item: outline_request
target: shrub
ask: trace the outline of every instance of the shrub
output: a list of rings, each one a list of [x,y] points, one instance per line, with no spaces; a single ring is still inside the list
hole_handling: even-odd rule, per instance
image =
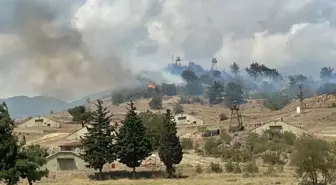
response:
[[[289,145],[294,145],[296,139],[296,135],[291,132],[285,131],[283,134],[283,138],[285,143]]]
[[[336,103],[332,103],[331,107],[334,108],[336,108]]]
[[[244,166],[243,171],[249,173],[258,173],[259,171],[258,167],[255,162],[256,161],[253,161],[249,162]]]
[[[187,99],[189,98],[185,96],[181,96],[179,102],[177,103],[182,104],[190,104],[191,103],[189,99]]]
[[[198,164],[195,168],[196,173],[199,174],[203,173],[203,171],[202,167]]]
[[[216,173],[222,173],[223,171],[223,170],[219,163],[217,163],[211,162],[209,166],[209,172]]]
[[[280,159],[280,155],[274,152],[266,152],[266,153],[262,155],[262,158],[265,163],[272,165],[281,164],[285,164],[285,162],[284,161]]]
[[[184,150],[188,150],[193,149],[193,140],[189,138],[182,138],[181,141],[181,145]]]
[[[270,165],[270,167],[269,165],[267,171],[263,173],[265,176],[276,176],[276,172],[273,166]]]
[[[223,113],[222,112],[219,116],[219,120],[222,121],[228,120],[228,117]]]
[[[175,114],[179,114],[184,112],[184,110],[183,106],[180,105],[182,104],[176,104],[173,110]]]
[[[201,103],[202,99],[200,97],[196,96],[194,96],[193,98],[192,96],[191,102],[192,104],[197,103]]]
[[[222,141],[226,144],[230,144],[231,140],[232,142],[232,138],[225,130],[221,130],[220,136]]]
[[[234,166],[232,162],[233,161],[230,161],[226,162],[224,166],[225,168],[225,172],[229,173],[233,172]]]
[[[155,109],[157,110],[162,109],[162,97],[158,95],[156,95],[156,97],[155,95],[149,103],[148,103],[151,109]]]
[[[240,163],[235,162],[237,163],[233,163],[233,173],[242,173],[242,170],[239,164]]]
[[[219,141],[213,138],[210,138],[206,139],[204,146],[204,150],[207,155],[217,157],[220,155],[221,151],[218,146],[221,144]]]

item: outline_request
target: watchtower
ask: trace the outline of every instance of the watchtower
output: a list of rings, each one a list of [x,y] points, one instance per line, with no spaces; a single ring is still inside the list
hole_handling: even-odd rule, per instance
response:
[[[231,114],[230,125],[229,132],[236,132],[243,131],[244,129],[242,118],[240,110],[239,105],[238,106],[235,100],[234,100],[230,109],[231,110]],[[232,125],[234,120],[237,120],[237,125],[233,126]]]
[[[218,63],[216,58],[213,58],[212,61],[211,71],[213,71],[218,70],[217,63]]]

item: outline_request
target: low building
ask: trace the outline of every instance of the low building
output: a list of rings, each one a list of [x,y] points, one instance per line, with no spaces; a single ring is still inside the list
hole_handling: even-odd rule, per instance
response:
[[[18,124],[18,128],[24,128],[41,127],[58,128],[60,128],[60,123],[49,118],[48,118],[41,116],[36,116],[38,117],[34,117],[26,121],[19,125]]]
[[[80,154],[82,151],[82,145],[80,141],[76,140],[70,140],[72,141],[67,141],[59,145],[60,149],[61,150],[47,157],[47,162],[46,167],[50,172],[67,171],[75,170],[78,171],[82,171],[86,170],[86,165],[85,161],[81,158]]]
[[[308,131],[302,128],[292,125],[291,124],[280,121],[273,121],[264,124],[258,127],[251,130],[250,132],[254,132],[259,134],[261,135],[264,131],[269,130],[278,130],[282,132],[287,131],[287,132],[291,132],[296,135],[299,136],[303,135],[304,134],[308,134]]]
[[[200,119],[190,115],[186,114],[182,114],[184,113],[176,115],[173,119],[176,123],[178,125],[193,125],[191,124],[199,125],[203,125],[204,123],[204,121]]]
[[[77,154],[71,151],[60,151],[48,157],[47,158],[47,163],[45,167],[51,172],[68,171],[75,171],[73,170],[80,171],[84,171],[87,169],[85,161]]]

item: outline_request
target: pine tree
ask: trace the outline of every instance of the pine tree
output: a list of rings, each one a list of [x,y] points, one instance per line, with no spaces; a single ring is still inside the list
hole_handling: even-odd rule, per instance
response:
[[[100,179],[102,178],[102,171],[104,164],[112,162],[116,160],[115,140],[116,136],[115,127],[110,125],[112,115],[108,115],[109,113],[106,107],[103,107],[103,103],[101,100],[97,100],[97,110],[92,113],[92,118],[91,125],[86,127],[88,130],[84,137],[80,138],[83,144],[84,152],[82,156],[85,161],[89,163],[90,167],[96,170],[99,169]]]
[[[117,142],[118,150],[118,157],[120,162],[133,169],[133,176],[135,179],[135,168],[140,166],[141,162],[147,157],[151,155],[152,147],[150,139],[146,133],[146,129],[141,118],[140,118],[135,111],[136,109],[133,102],[133,101],[129,104],[130,108],[129,108],[125,118],[122,122],[122,125],[119,131],[118,136]]]
[[[12,134],[14,126],[14,120],[12,120],[9,114],[8,109],[6,103],[3,102],[0,106],[0,181],[2,181],[6,184],[8,185],[12,185],[16,184],[19,180],[19,173],[16,169],[16,161],[18,156],[19,148],[16,137]]]
[[[168,177],[171,178],[175,172],[175,168],[174,165],[179,164],[182,160],[183,156],[182,147],[180,143],[179,139],[177,136],[177,131],[176,124],[172,119],[171,112],[168,108],[167,110],[163,126],[161,132],[160,141],[159,152],[159,156],[162,162],[165,164],[166,168],[166,172],[168,173]]]
[[[20,172],[20,174],[21,178],[29,180],[28,181],[29,185],[33,185],[33,182],[41,180],[41,178],[47,176],[49,172],[48,169],[41,169],[41,167],[47,163],[47,159],[46,158],[48,155],[47,149],[45,148],[40,147],[40,145],[28,145],[30,146],[23,147],[21,151],[20,152],[19,158],[17,161],[17,168]]]

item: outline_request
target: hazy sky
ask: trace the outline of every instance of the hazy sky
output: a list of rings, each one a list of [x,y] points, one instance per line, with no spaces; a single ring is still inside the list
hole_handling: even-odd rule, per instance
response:
[[[276,68],[285,73],[303,73],[307,75],[317,76],[321,67],[334,65],[336,56],[336,0],[330,0],[56,0],[1,0],[0,5],[0,83],[1,87],[0,98],[18,95],[37,95],[41,94],[53,96],[68,100],[109,88],[117,88],[135,83],[131,75],[142,70],[158,70],[171,61],[171,54],[178,55],[186,61],[193,61],[209,67],[213,56],[217,58],[220,67],[224,68],[235,62],[244,67],[253,62],[258,62]]]

